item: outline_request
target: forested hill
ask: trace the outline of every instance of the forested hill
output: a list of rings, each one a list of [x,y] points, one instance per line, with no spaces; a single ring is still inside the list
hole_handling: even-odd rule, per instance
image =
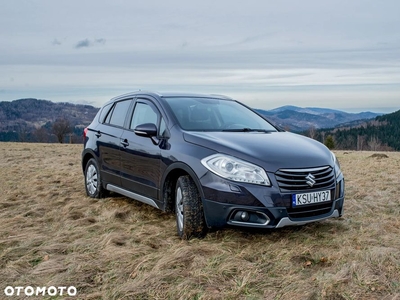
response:
[[[0,103],[0,141],[47,142],[69,142],[78,143],[82,142],[83,129],[91,123],[99,108],[88,105],[65,103],[57,103],[50,101],[29,98]],[[335,149],[362,150],[395,150],[400,151],[400,110],[390,114],[380,116],[368,121],[358,120],[372,115],[350,116],[358,123],[350,123],[330,129],[318,129],[312,118],[319,113],[333,113],[329,111],[313,108],[308,108],[302,112],[301,121],[307,114],[306,123],[309,129],[305,134],[324,143],[330,134],[335,144]],[[294,107],[285,107],[275,110],[280,114],[285,113]],[[284,119],[291,124],[295,124],[299,117]],[[334,110],[333,115],[343,115]],[[307,116],[312,111],[311,117]]]
[[[54,124],[63,124],[65,127],[65,135],[69,134],[69,140],[78,141],[82,141],[82,136],[83,128],[90,124],[99,109],[89,105],[84,105],[68,103],[57,103],[46,100],[41,100],[29,98],[27,99],[21,99],[8,102],[4,101],[0,102],[0,141],[12,141],[53,142],[57,141],[54,130]]]
[[[41,100],[29,98],[30,99],[22,99],[9,102],[4,101],[0,103],[0,121],[2,126],[5,122],[19,120],[23,120],[27,122],[32,122],[34,123],[42,121],[53,121],[58,118],[67,116],[72,123],[83,123],[92,122],[93,114],[97,113],[98,109],[92,106],[68,103],[57,103],[46,100]]]
[[[332,135],[336,149],[363,150],[391,150],[400,151],[400,110],[395,112],[377,117],[373,120],[362,123],[352,127],[340,127],[332,129],[325,129],[319,130],[313,133],[313,138],[321,141],[325,140],[327,136]],[[310,135],[308,131],[307,135]]]
[[[386,143],[397,150],[400,150],[400,110],[393,113],[381,116],[376,118],[378,122],[385,124],[384,130],[378,131],[378,138],[380,138]]]

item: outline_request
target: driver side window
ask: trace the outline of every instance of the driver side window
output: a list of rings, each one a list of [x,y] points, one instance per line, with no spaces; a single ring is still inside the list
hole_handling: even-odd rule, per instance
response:
[[[132,119],[131,120],[130,129],[134,130],[136,126],[146,123],[152,123],[156,125],[157,127],[158,121],[158,114],[152,106],[148,104],[142,102],[138,102],[135,107]]]

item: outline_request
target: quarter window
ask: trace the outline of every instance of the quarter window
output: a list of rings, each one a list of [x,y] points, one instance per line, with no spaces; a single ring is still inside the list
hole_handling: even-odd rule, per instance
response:
[[[105,118],[107,118],[105,117],[109,115],[111,116],[110,110],[111,106],[111,103],[105,106],[104,107],[101,112],[100,115],[99,119],[100,123],[104,123],[106,122]]]
[[[162,137],[164,137],[166,133],[166,124],[164,120],[164,118],[161,118],[159,131],[159,135]]]

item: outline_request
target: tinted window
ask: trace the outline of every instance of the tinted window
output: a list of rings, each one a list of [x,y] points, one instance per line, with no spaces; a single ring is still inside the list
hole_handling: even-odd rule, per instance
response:
[[[152,106],[148,104],[140,102],[138,102],[135,107],[133,115],[131,122],[130,128],[133,129],[137,126],[143,124],[148,123],[152,123],[156,125],[157,125],[158,114]]]
[[[103,107],[103,108],[100,114],[99,121],[100,123],[104,123],[105,121],[106,116],[109,114],[111,117],[110,107],[111,109],[112,103],[111,103],[107,105]]]
[[[131,101],[132,100],[125,100],[116,103],[112,112],[111,117],[109,123],[116,126],[121,126],[121,128],[124,124],[125,118],[129,108]]]

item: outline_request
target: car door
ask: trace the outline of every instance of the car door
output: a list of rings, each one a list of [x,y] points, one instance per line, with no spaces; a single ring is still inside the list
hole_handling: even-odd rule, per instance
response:
[[[135,135],[134,130],[136,126],[147,123],[154,123],[158,128],[161,121],[161,114],[153,103],[147,99],[137,99],[130,119],[128,124],[128,128],[123,131],[121,138],[123,145],[121,148],[121,180],[123,188],[130,191],[155,200],[158,199],[160,177],[161,151],[156,139]]]
[[[121,101],[115,102],[103,118],[105,120],[100,120],[100,123],[95,134],[97,138],[97,146],[99,153],[99,162],[100,170],[104,182],[113,184],[119,186],[121,185],[120,172],[121,174],[120,146],[121,136],[123,132],[127,113],[133,100],[131,99],[127,99]]]

